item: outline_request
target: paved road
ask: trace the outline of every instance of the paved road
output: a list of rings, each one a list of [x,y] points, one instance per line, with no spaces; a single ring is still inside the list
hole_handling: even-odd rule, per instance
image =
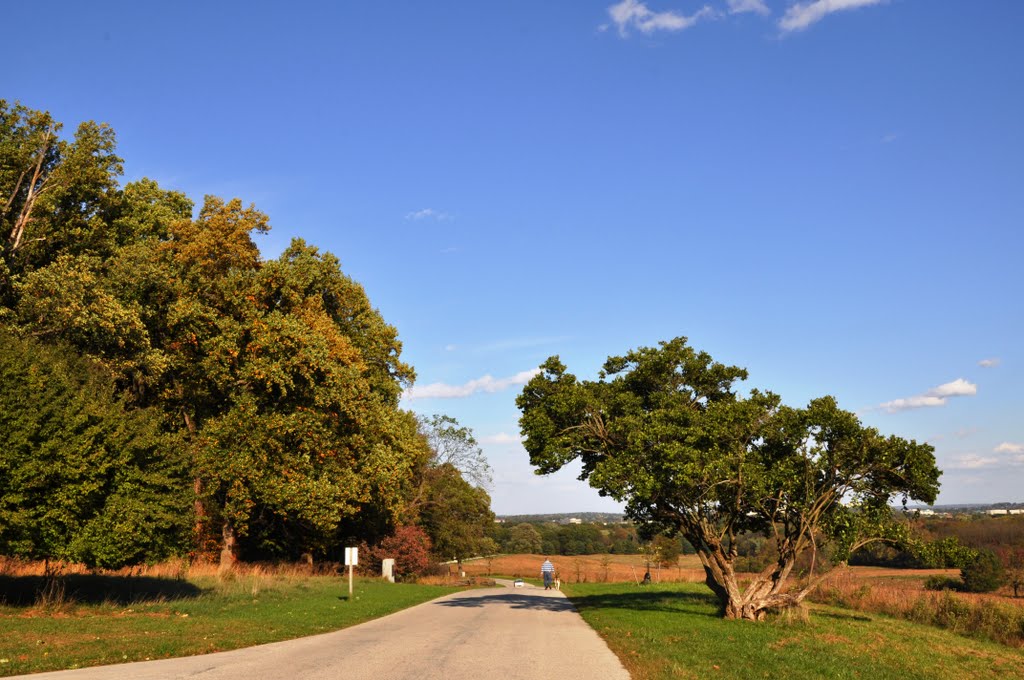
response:
[[[194,678],[205,680],[432,680],[525,680],[556,678],[560,680],[629,680],[628,673],[595,632],[582,619],[562,593],[528,586],[521,588],[493,588],[464,591],[337,632],[207,655],[29,675],[34,680],[171,680]]]

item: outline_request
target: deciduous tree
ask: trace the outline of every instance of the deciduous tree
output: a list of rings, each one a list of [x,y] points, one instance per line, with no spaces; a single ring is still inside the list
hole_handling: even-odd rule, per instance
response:
[[[542,538],[540,534],[532,524],[526,523],[520,523],[511,529],[507,548],[508,552],[520,554],[526,553],[531,554],[536,554],[542,552]]]
[[[546,361],[518,398],[525,449],[540,473],[551,473],[577,458],[582,464],[581,477],[604,494],[626,503],[627,513],[650,533],[681,533],[696,549],[706,572],[706,583],[719,598],[726,618],[761,619],[766,611],[798,605],[821,578],[821,563],[813,558],[830,542],[840,561],[865,542],[893,535],[889,502],[896,497],[932,502],[937,494],[939,474],[931,446],[884,435],[861,424],[854,414],[841,410],[831,397],[816,399],[803,409],[786,407],[776,395],[755,390],[745,397],[734,391],[734,383],[747,377],[746,370],[714,362],[709,355],[689,347],[683,337],[608,359],[596,380],[578,380],[555,356]],[[761,531],[774,541],[779,558],[743,587],[735,572],[736,538],[744,530]],[[811,553],[811,577],[793,589],[789,578],[799,556]]]

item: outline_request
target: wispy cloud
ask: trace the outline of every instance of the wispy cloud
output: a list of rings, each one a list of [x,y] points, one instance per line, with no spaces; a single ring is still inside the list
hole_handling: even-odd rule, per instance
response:
[[[994,357],[992,358],[987,358],[979,361],[978,366],[985,368],[993,368],[999,366],[1001,362],[1000,358]]]
[[[1024,444],[1009,442],[1003,442],[994,448],[994,452],[999,453],[1020,454],[1024,454]]]
[[[909,409],[944,406],[950,397],[972,396],[977,393],[977,386],[959,377],[957,380],[938,386],[922,394],[894,400],[880,404],[878,408],[893,413]]]
[[[949,439],[964,440],[978,433],[979,429],[975,427],[971,427],[969,428],[961,428],[955,431],[936,435],[928,438],[927,441],[932,442],[936,442]]]
[[[770,10],[766,5],[763,0],[727,0],[728,10],[730,14],[736,14],[752,12],[757,14],[766,15],[770,14]]]
[[[451,214],[431,208],[425,208],[410,212],[405,215],[406,220],[418,221],[430,219],[440,221],[452,219]]]
[[[899,133],[889,133],[882,137],[881,142],[884,144],[889,144],[894,142],[899,139]]]
[[[478,393],[493,393],[505,390],[510,387],[524,384],[541,371],[538,367],[527,371],[523,371],[509,377],[497,379],[490,375],[485,375],[480,378],[471,380],[461,385],[451,385],[439,382],[421,386],[414,386],[403,393],[403,398],[410,401],[418,399],[435,398],[441,399],[466,398]]]
[[[692,15],[687,16],[671,10],[657,12],[650,9],[645,3],[638,0],[624,0],[608,8],[608,13],[617,28],[620,36],[626,38],[631,28],[646,34],[650,34],[659,31],[680,31],[691,27],[701,20],[707,18],[714,17],[716,13],[711,7],[706,5]]]
[[[485,445],[489,444],[496,445],[520,444],[523,440],[520,435],[515,435],[503,432],[497,433],[497,434],[480,437],[479,442]]]
[[[982,457],[975,454],[971,453],[960,456],[951,463],[946,466],[951,469],[968,470],[973,470],[998,465],[1002,462],[999,458],[989,457]]]
[[[881,4],[887,0],[813,0],[809,2],[800,2],[789,7],[779,22],[779,28],[784,32],[802,31],[832,13]]]

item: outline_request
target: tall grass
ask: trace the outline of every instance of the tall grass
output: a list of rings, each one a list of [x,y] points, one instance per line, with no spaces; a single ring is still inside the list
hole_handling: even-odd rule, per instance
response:
[[[812,594],[811,600],[866,612],[881,614],[947,629],[962,635],[984,639],[1019,648],[1024,646],[1024,607],[998,601],[995,596],[981,596],[948,591],[936,592],[924,590],[919,583],[893,582],[869,582],[849,574],[842,574],[834,577]]]
[[[635,582],[643,579],[647,563],[642,555],[585,555],[581,556],[550,556],[563,583],[590,583]],[[538,577],[545,555],[520,554],[516,555],[502,555],[466,563],[464,569],[468,575],[485,575],[496,574],[517,577]],[[651,563],[652,580],[656,583],[665,582],[704,582],[705,574],[697,556],[682,556],[677,564],[660,566]]]
[[[136,601],[164,601],[197,595],[206,590],[225,595],[246,595],[255,598],[262,592],[296,584],[313,576],[329,576],[337,573],[339,568],[334,562],[313,566],[304,563],[292,564],[237,563],[230,569],[221,569],[216,563],[202,562],[191,563],[180,558],[156,564],[128,567],[117,570],[93,570],[76,563],[30,561],[0,556],[0,603],[18,606],[30,605],[36,610],[50,613],[64,611],[77,604],[129,604]]]

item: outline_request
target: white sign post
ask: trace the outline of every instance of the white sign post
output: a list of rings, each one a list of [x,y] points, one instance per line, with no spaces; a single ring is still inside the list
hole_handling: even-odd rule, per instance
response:
[[[349,568],[349,601],[352,601],[353,597],[353,567],[358,564],[358,547],[345,548],[344,564]]]

